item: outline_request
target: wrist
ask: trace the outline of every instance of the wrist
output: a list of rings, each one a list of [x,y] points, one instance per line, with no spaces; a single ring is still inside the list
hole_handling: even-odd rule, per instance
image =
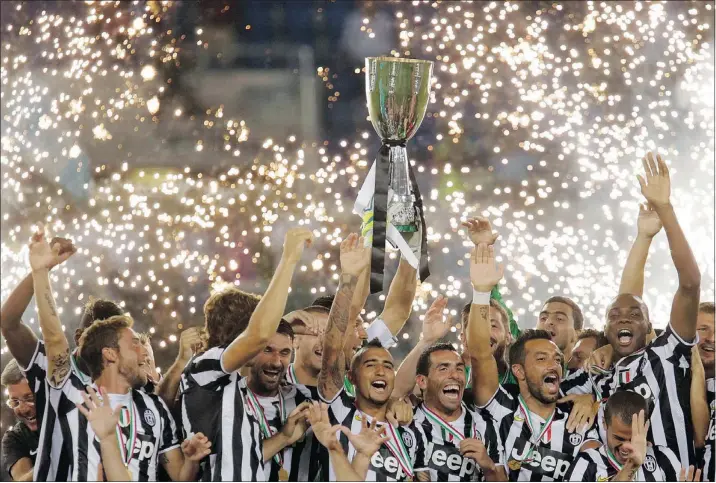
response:
[[[673,207],[670,201],[671,200],[669,200],[664,203],[656,204],[652,202],[651,203],[652,206],[657,213],[661,211],[672,209]]]
[[[637,240],[648,241],[646,242],[651,242],[652,240],[656,235],[656,233],[652,234],[642,233],[644,232],[638,232],[637,235]]]
[[[489,305],[491,292],[492,287],[481,286],[477,286],[473,285],[473,295],[472,304],[477,305]]]
[[[32,274],[35,275],[35,274],[39,275],[49,273],[50,269],[47,267],[41,267],[35,268],[31,267]]]

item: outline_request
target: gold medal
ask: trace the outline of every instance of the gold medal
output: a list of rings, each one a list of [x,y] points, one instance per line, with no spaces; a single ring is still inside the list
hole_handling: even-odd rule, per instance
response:
[[[508,461],[508,466],[511,470],[516,471],[520,469],[522,462],[514,459],[512,459]]]
[[[278,473],[279,479],[279,481],[289,481],[289,474],[285,468],[283,467],[281,467]]]

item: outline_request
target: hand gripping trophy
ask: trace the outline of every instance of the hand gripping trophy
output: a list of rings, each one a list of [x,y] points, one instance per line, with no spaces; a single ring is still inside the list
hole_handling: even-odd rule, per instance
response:
[[[418,268],[421,282],[429,276],[426,229],[421,196],[416,180],[408,161],[406,143],[416,132],[424,117],[429,100],[433,63],[429,61],[388,57],[366,58],[366,91],[370,118],[374,128],[381,137],[382,145],[358,195],[353,211],[363,218],[362,233],[368,243],[372,243],[370,293],[383,291],[386,241],[401,251],[402,255],[414,268]]]

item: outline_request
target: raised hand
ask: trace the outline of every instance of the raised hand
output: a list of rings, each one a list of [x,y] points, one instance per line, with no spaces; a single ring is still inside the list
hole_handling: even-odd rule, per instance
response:
[[[370,247],[365,247],[364,238],[352,233],[340,244],[340,255],[341,273],[356,276],[358,276],[369,266],[371,258],[371,251]]]
[[[483,243],[489,245],[493,245],[500,234],[493,233],[490,222],[487,218],[480,216],[476,216],[461,223],[461,226],[468,228],[468,234],[472,242],[476,245]]]
[[[370,424],[364,416],[361,422],[361,432],[357,434],[352,433],[349,428],[340,425],[340,430],[349,440],[357,452],[362,454],[370,459],[390,437],[386,435],[384,426],[379,426],[375,418]]]
[[[583,369],[587,372],[595,372],[593,369],[609,370],[612,364],[613,354],[613,349],[611,345],[607,344],[607,345],[594,350],[588,359],[584,363]]]
[[[182,331],[180,338],[180,345],[179,354],[181,359],[185,361],[189,361],[196,351],[197,352],[201,347],[203,342],[201,328],[197,327],[192,327]]]
[[[638,234],[652,239],[662,228],[662,223],[656,211],[648,204],[639,204],[639,212],[637,225],[638,227]]]
[[[474,289],[479,292],[490,292],[495,285],[499,283],[504,274],[504,265],[495,263],[494,247],[482,243],[473,249],[470,267],[470,277]]]
[[[341,448],[340,443],[337,438],[337,433],[343,425],[331,425],[328,413],[328,407],[325,403],[313,401],[308,403],[309,405],[307,418],[315,436],[321,444],[329,450],[337,450]]]
[[[464,457],[471,458],[476,462],[479,467],[485,471],[492,471],[496,468],[495,464],[487,453],[484,443],[478,439],[472,438],[466,438],[461,441],[459,447],[460,452]]]
[[[310,406],[310,402],[306,401],[297,406],[289,415],[281,430],[283,434],[289,441],[289,445],[294,443],[303,437],[308,428],[308,423],[307,419]]]
[[[184,440],[180,446],[185,458],[191,461],[198,462],[211,453],[211,443],[207,437],[202,433],[196,433],[190,438]]]
[[[284,242],[283,255],[284,260],[290,263],[298,263],[305,247],[310,246],[313,240],[313,234],[309,229],[301,227],[292,228],[287,231]]]
[[[54,244],[52,247],[48,242],[45,235],[44,225],[40,225],[37,231],[32,237],[29,246],[29,260],[32,271],[43,270],[48,270],[65,261],[74,254],[76,250],[70,241],[69,246],[63,241],[66,239],[54,239]]]
[[[692,464],[688,468],[688,472],[686,467],[682,467],[680,473],[679,482],[701,482],[701,477],[702,469],[696,469]]]
[[[670,178],[668,166],[658,153],[655,160],[653,153],[649,152],[642,160],[646,178],[636,175],[641,188],[641,192],[652,207],[657,209],[669,205],[670,201]]]
[[[405,425],[410,423],[414,417],[414,413],[412,405],[404,398],[391,398],[388,403],[386,414],[387,420],[394,426]]]
[[[581,395],[569,395],[564,397],[557,401],[560,404],[572,401],[573,405],[567,423],[567,430],[570,432],[583,431],[591,427],[595,420],[598,412],[599,406],[594,400],[593,394],[585,394]]]
[[[443,312],[446,307],[448,302],[448,298],[440,294],[433,302],[424,315],[422,332],[424,340],[428,343],[432,343],[437,341],[444,337],[450,330],[452,320],[452,316],[444,317]]]
[[[82,393],[84,404],[75,404],[79,411],[86,417],[97,437],[100,441],[108,437],[114,437],[116,425],[118,424],[121,407],[111,410],[109,396],[104,388],[100,388],[102,399],[101,401],[93,387],[87,386],[87,393]]]
[[[643,464],[647,448],[647,442],[648,422],[645,423],[645,415],[643,410],[641,410],[638,415],[633,415],[632,420],[632,436],[630,442],[623,443],[621,450],[628,453],[627,460],[632,464],[634,468],[639,468]]]

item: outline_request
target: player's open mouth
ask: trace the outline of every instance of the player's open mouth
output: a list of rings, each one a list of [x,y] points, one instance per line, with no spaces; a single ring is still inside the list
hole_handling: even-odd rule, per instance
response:
[[[266,378],[267,379],[271,381],[276,380],[278,379],[280,372],[279,370],[263,369],[263,373]]]
[[[700,345],[701,350],[705,351],[706,352],[714,352],[715,350],[715,346],[712,344],[705,344],[707,343]]]
[[[629,346],[633,340],[633,336],[632,332],[628,329],[620,329],[618,332],[618,341],[620,346]]]
[[[552,373],[547,375],[543,378],[543,382],[547,388],[551,393],[555,393],[559,392],[559,377],[557,373]]]
[[[314,352],[314,356],[315,355],[320,358],[321,356],[322,358],[322,350],[315,350]]]
[[[376,380],[371,383],[372,388],[381,393],[387,391],[387,382],[382,380]]]
[[[36,423],[36,416],[29,417],[25,416],[24,418],[28,423],[32,423],[32,424]]]
[[[448,384],[450,385],[446,385],[443,389],[443,393],[446,397],[447,398],[453,400],[458,400],[459,398],[460,388],[458,384]]]
[[[620,447],[618,451],[618,455],[624,460],[625,460],[629,457],[630,453],[627,451],[625,451]]]

